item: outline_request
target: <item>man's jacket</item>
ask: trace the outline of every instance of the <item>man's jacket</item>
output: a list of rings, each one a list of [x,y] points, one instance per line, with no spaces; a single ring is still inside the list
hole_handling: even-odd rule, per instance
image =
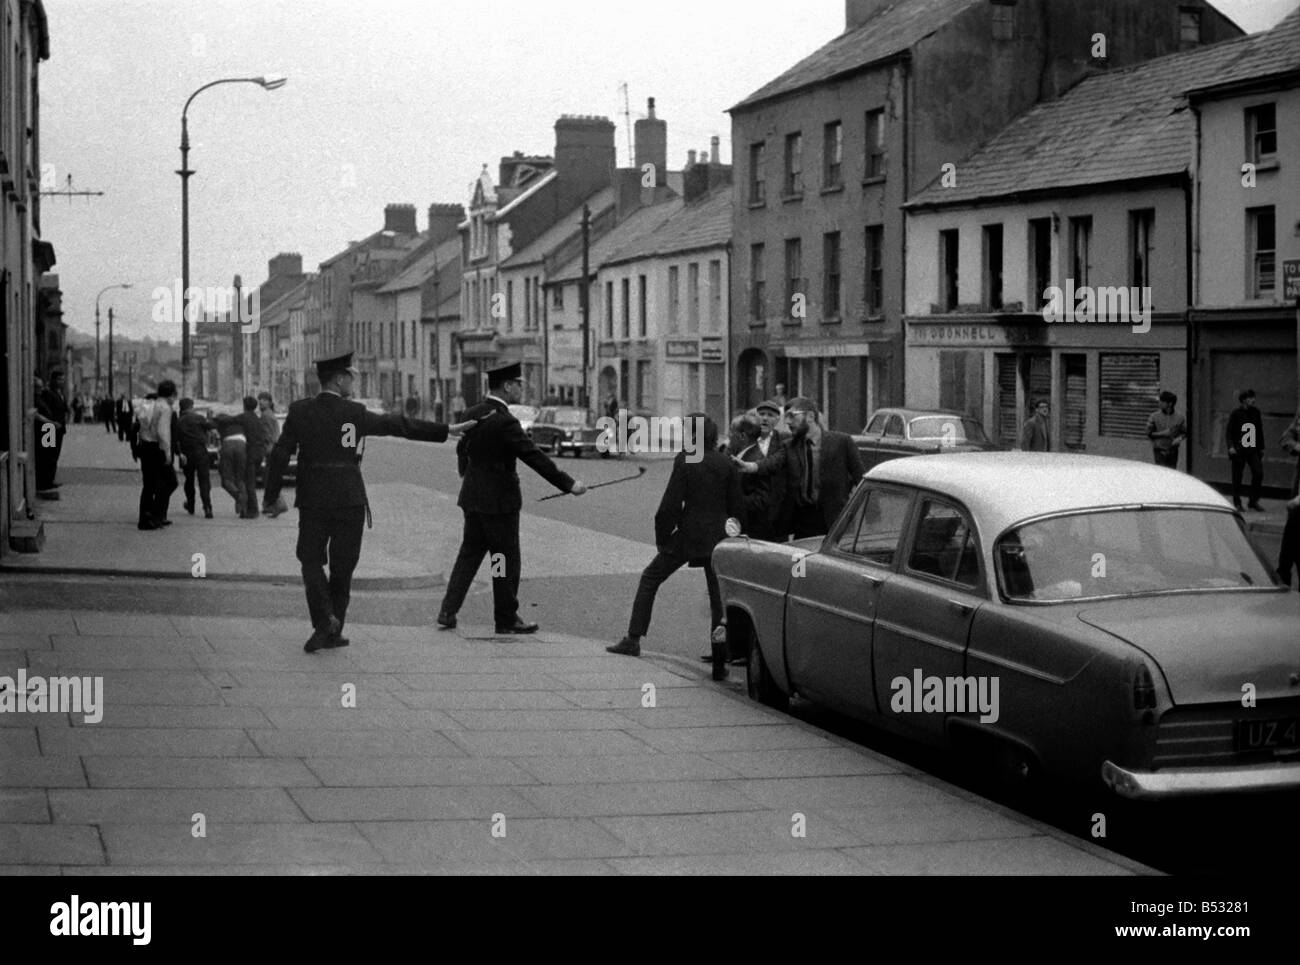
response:
[[[715,546],[726,536],[725,524],[728,517],[733,517],[744,523],[745,511],[739,472],[729,455],[716,451],[705,451],[698,462],[689,462],[685,452],[678,453],[674,461],[672,473],[655,517],[655,537],[657,547],[694,563],[709,560]]]

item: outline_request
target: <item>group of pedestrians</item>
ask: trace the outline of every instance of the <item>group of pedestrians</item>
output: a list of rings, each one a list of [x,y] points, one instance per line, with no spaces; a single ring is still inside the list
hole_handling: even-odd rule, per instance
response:
[[[266,392],[243,399],[243,411],[237,415],[217,415],[211,418],[196,409],[192,398],[182,398],[176,406],[176,386],[172,380],[165,380],[134,409],[132,426],[126,431],[132,442],[133,455],[141,465],[142,483],[138,523],[138,530],[156,530],[169,526],[168,511],[171,495],[180,486],[175,468],[178,462],[184,477],[184,509],[193,516],[201,504],[204,518],[214,518],[211,496],[211,471],[208,441],[212,433],[219,436],[218,466],[222,488],[231,495],[238,515],[244,519],[259,519],[256,478],[268,451],[281,433],[272,396]]]

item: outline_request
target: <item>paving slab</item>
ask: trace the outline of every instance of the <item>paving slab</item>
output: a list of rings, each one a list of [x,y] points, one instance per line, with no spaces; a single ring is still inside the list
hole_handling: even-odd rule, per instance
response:
[[[438,634],[425,627],[356,627],[354,647],[322,655],[302,654],[298,618],[196,620],[88,612],[75,618],[38,610],[30,623],[3,614],[5,640],[23,644],[0,652],[50,670],[89,668],[105,678],[105,719],[90,725],[70,714],[4,715],[0,731],[0,869],[58,871],[68,874],[420,874],[495,875],[730,874],[1145,873],[1146,869],[799,721],[748,702],[733,686],[716,687],[691,667],[605,655],[602,642],[548,635],[540,640],[491,640],[475,627]],[[204,813],[207,836],[195,839],[190,818]],[[642,704],[644,683],[655,683],[656,707]],[[355,690],[356,707],[341,703]]]

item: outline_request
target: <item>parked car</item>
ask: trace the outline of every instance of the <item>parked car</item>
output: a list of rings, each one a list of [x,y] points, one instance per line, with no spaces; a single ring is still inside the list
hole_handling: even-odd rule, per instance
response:
[[[593,453],[597,451],[597,441],[602,437],[602,431],[590,422],[586,410],[578,407],[542,407],[532,426],[531,437],[540,449],[558,455],[570,453],[577,457],[588,452]]]
[[[864,468],[869,470],[881,462],[900,457],[945,452],[995,451],[1002,448],[989,439],[979,421],[951,411],[896,408],[882,408],[875,412],[862,432],[853,437],[863,460]]]
[[[1139,462],[1075,454],[963,453],[890,460],[867,473],[827,537],[779,545],[737,536],[720,542],[712,557],[726,606],[729,641],[749,655],[749,696],[780,708],[793,693],[916,739],[986,752],[1011,775],[1104,785],[1124,797],[1151,798],[1300,787],[1300,594],[1288,591],[1248,539],[1242,519],[1216,491],[1188,475]]]
[[[531,438],[531,430],[541,410],[537,407],[521,404],[507,405],[509,411],[520,423],[526,434]]]

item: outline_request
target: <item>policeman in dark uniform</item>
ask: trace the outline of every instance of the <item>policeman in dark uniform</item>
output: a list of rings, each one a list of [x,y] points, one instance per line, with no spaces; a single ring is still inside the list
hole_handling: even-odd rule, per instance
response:
[[[263,511],[274,517],[287,509],[280,497],[283,475],[295,450],[299,453],[295,502],[300,514],[297,548],[314,633],[304,646],[306,652],[349,645],[341,633],[349,601],[352,573],[359,559],[368,506],[360,465],[359,444],[368,435],[393,435],[436,443],[475,424],[474,420],[451,426],[392,415],[375,415],[358,402],[348,401],[357,372],[352,366],[352,352],[342,356],[316,363],[322,391],[314,398],[291,403],[281,435],[269,455]],[[331,571],[327,579],[324,569],[327,560]]]
[[[520,364],[516,363],[488,371],[489,395],[465,413],[466,419],[479,419],[481,423],[463,437],[457,448],[462,485],[458,502],[464,513],[463,539],[437,619],[438,627],[451,628],[485,554],[493,561],[494,616],[497,633],[534,633],[539,626],[519,619],[517,597],[521,571],[519,528],[522,500],[515,460],[522,461],[561,491],[580,496],[587,489],[582,482],[574,480],[533,444],[507,406],[521,401],[523,389]],[[498,575],[498,553],[504,562],[504,575]]]

